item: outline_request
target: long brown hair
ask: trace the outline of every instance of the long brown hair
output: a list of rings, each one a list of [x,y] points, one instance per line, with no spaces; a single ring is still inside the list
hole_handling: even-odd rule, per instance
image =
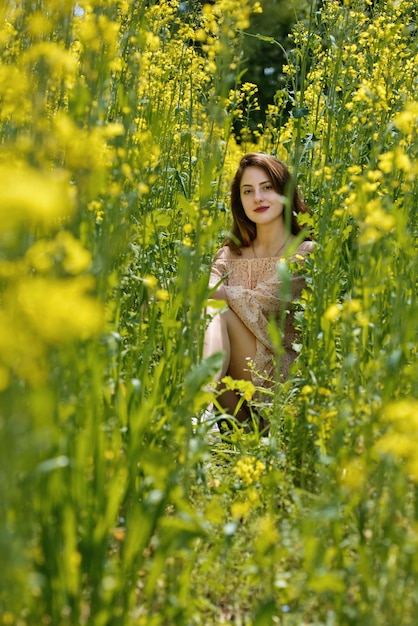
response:
[[[242,254],[240,247],[249,246],[256,236],[256,224],[249,219],[245,214],[241,200],[240,187],[242,177],[246,168],[252,166],[261,167],[271,179],[275,191],[284,196],[290,196],[290,202],[285,204],[285,223],[290,225],[290,230],[293,235],[299,234],[303,229],[297,221],[297,215],[301,213],[309,213],[309,209],[305,204],[286,166],[280,161],[274,157],[263,153],[252,152],[245,155],[241,160],[231,185],[231,204],[233,223],[230,237],[224,242],[234,253]],[[305,239],[311,239],[307,232]]]

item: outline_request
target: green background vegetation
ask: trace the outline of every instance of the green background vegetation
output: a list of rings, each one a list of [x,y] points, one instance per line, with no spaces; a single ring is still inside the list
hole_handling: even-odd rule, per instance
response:
[[[417,307],[417,84],[416,7],[410,0],[324,2],[307,6],[262,2],[263,14],[252,1],[222,0],[201,5],[167,0],[157,2],[41,0],[2,4],[0,36],[0,604],[0,623],[19,626],[218,624],[349,624],[378,626],[415,624],[418,604],[417,457],[418,426]],[[210,399],[204,387],[217,367],[217,359],[200,359],[210,260],[229,228],[228,185],[240,156],[250,149],[274,153],[290,166],[313,213],[307,222],[318,245],[306,266],[307,289],[298,305],[303,341],[288,383],[276,386],[270,402],[260,408],[271,420],[271,438],[236,431],[228,441],[211,442],[203,425],[193,431],[191,417],[200,415]],[[285,262],[280,273],[285,282],[294,268]],[[280,327],[270,329],[280,355]]]

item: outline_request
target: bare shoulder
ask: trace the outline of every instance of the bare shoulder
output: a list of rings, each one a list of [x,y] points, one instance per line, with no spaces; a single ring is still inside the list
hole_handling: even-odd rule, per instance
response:
[[[223,260],[234,260],[242,258],[242,257],[234,253],[229,247],[230,246],[223,246],[217,253],[214,258],[214,261]]]
[[[312,241],[303,241],[296,249],[292,256],[292,260],[296,260],[299,264],[303,265],[308,255],[314,251],[316,243]]]
[[[312,241],[303,241],[298,247],[297,252],[310,253],[314,251],[316,243]]]

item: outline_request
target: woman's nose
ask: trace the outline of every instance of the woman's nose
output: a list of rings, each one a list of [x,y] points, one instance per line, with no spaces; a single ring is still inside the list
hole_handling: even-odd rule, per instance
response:
[[[255,191],[255,196],[254,196],[256,201],[260,201],[262,198],[262,190],[256,188]]]

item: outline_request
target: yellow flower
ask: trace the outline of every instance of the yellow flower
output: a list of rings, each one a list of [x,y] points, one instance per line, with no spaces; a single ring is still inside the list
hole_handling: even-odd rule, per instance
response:
[[[138,186],[138,192],[140,195],[144,195],[148,193],[149,193],[150,189],[148,184],[141,182]]]
[[[80,241],[75,238],[69,231],[63,231],[58,234],[55,243],[57,248],[62,248],[64,256],[63,261],[63,268],[70,274],[76,275],[86,270],[91,266],[92,260],[91,254],[82,246]]]
[[[39,224],[45,225],[55,223],[60,219],[67,218],[71,215],[74,209],[67,177],[63,172],[43,173],[28,167],[14,168],[3,165],[0,171],[0,230],[10,228],[20,223]]]
[[[182,241],[183,245],[186,247],[192,247],[193,243],[191,238],[189,237],[185,237]]]
[[[360,327],[364,327],[368,326],[369,322],[369,316],[365,313],[360,311],[360,312],[357,313],[356,318],[357,322]]]
[[[407,429],[409,424],[418,430],[418,400],[412,399],[410,400],[403,400],[387,405],[384,412],[386,419],[392,422],[399,422],[404,424]]]
[[[354,458],[347,462],[342,469],[340,477],[340,483],[348,492],[355,494],[366,483],[367,475],[365,465],[362,458]]]
[[[157,299],[158,300],[162,302],[167,302],[169,299],[169,292],[165,289],[158,289],[155,294]]]
[[[28,27],[28,32],[35,37],[45,35],[49,35],[53,28],[53,24],[51,20],[46,17],[41,11],[35,11],[30,17],[27,21]]]
[[[257,536],[254,543],[255,549],[259,552],[264,552],[271,549],[279,540],[279,535],[278,531],[276,527],[275,520],[270,516],[266,516],[261,518],[259,522]]]
[[[103,328],[103,307],[90,293],[95,283],[91,276],[80,276],[76,278],[63,279],[29,278],[20,282],[16,289],[16,299],[32,330],[42,338],[46,343],[55,344],[66,343],[76,339],[87,339],[98,334]]]
[[[250,512],[252,507],[252,503],[248,500],[244,502],[236,502],[232,504],[231,509],[231,516],[233,520],[237,520],[241,518],[246,518]]]
[[[418,401],[414,399],[410,400],[403,400],[387,405],[384,410],[383,416],[389,425],[388,431],[376,442],[374,450],[380,455],[388,455],[405,462],[407,473],[411,476],[414,481],[418,482],[418,465],[416,457],[416,443],[418,439]]]
[[[308,395],[313,392],[313,387],[310,385],[304,385],[301,390],[302,395]]]
[[[393,165],[393,161],[394,155],[392,151],[390,151],[379,155],[378,160],[379,158],[379,163],[378,167],[383,173],[387,174],[391,173]]]
[[[260,3],[261,2],[256,1],[254,5],[253,4],[252,12],[255,14],[264,12],[263,11],[263,9]]]
[[[222,383],[224,383],[228,389],[237,391],[242,394],[244,398],[247,402],[251,400],[255,392],[255,388],[254,384],[250,381],[242,379],[234,379],[230,376],[226,376],[222,379]]]
[[[234,471],[244,484],[248,486],[258,481],[265,470],[265,466],[263,462],[253,457],[244,457],[243,459],[239,459],[234,467]]]
[[[117,123],[113,122],[115,123],[108,123],[102,127],[103,136],[108,138],[112,138],[124,135],[125,133],[125,129],[122,123]]]
[[[340,316],[341,311],[341,307],[337,304],[333,304],[328,307],[324,314],[325,319],[326,319],[331,322],[335,322]]]
[[[398,147],[395,151],[395,166],[399,169],[407,173],[409,173],[412,169],[412,164],[408,156],[402,149]]]
[[[360,311],[362,305],[360,300],[358,299],[350,299],[345,302],[344,306],[345,306],[346,310],[349,314],[354,313],[356,313]]]
[[[389,214],[382,210],[382,208],[376,205],[372,212],[367,215],[364,221],[366,226],[373,227],[379,230],[386,232],[390,232],[394,227],[396,223],[394,216]],[[368,205],[372,203],[367,203],[366,210]]]
[[[362,169],[361,166],[355,164],[350,166],[347,169],[348,173],[354,176],[359,176],[357,175],[361,174]]]
[[[143,282],[146,287],[152,290],[157,286],[158,282],[156,278],[154,276],[150,275],[146,275],[143,279]]]
[[[395,126],[401,130],[405,135],[412,132],[413,127],[417,125],[418,121],[418,102],[416,101],[406,103],[404,110],[399,113],[393,118],[393,122]]]
[[[246,496],[248,500],[249,501],[250,501],[253,507],[258,505],[260,502],[260,495],[256,487],[253,487],[247,491]]]
[[[64,80],[74,73],[77,67],[76,60],[72,54],[62,45],[49,41],[47,42],[41,42],[31,46],[22,56],[22,63],[26,65],[31,66],[36,61],[41,60],[48,67],[48,71],[58,78]]]
[[[75,275],[87,270],[90,266],[92,261],[91,255],[71,233],[67,231],[60,231],[54,241],[42,239],[37,241],[26,253],[25,259],[29,266],[39,272],[45,272],[61,264],[64,271],[70,274]]]
[[[206,41],[208,34],[203,28],[197,28],[194,34],[195,41],[198,42],[202,42]]]
[[[367,173],[367,178],[371,181],[375,182],[381,180],[383,176],[382,177],[382,172],[379,170],[369,170]]]

